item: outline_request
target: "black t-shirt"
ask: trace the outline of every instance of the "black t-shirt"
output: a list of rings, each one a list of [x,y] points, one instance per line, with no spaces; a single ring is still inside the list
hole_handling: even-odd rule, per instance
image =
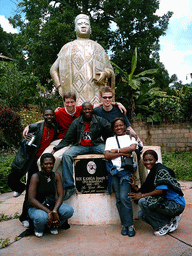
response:
[[[37,174],[39,178],[39,182],[37,184],[36,195],[36,199],[41,203],[43,203],[44,202],[46,197],[55,198],[56,190],[55,175],[56,174],[52,172],[50,176],[51,177],[47,177],[42,171],[35,174]],[[33,207],[35,206],[31,205],[28,201],[28,208]]]

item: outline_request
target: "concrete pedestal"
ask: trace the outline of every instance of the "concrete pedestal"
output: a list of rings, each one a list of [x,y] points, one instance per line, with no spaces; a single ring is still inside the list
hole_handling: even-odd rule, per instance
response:
[[[87,225],[97,225],[116,224],[120,223],[120,218],[116,206],[116,201],[115,194],[110,195],[106,193],[100,193],[96,194],[75,194],[69,199],[64,202],[73,207],[74,211],[74,215],[72,217],[69,221],[70,224]],[[143,183],[147,175],[147,171],[143,164],[141,159],[139,166],[139,170],[136,175],[140,175],[140,179],[139,183]],[[155,150],[157,153],[159,158],[159,162],[162,162],[161,151],[161,147],[157,146],[145,146],[144,151],[151,149]],[[133,202],[133,215],[134,219],[136,218],[139,210],[139,206]],[[80,155],[75,160],[75,161],[79,160],[83,158],[89,158],[89,156]],[[102,158],[103,160],[103,155],[95,155],[96,158]],[[93,155],[90,156],[93,158]]]
[[[106,193],[101,193],[103,194],[76,194],[74,195],[69,199],[64,202],[66,203],[73,207],[74,211],[74,214],[70,220],[69,218],[69,223],[71,224],[84,225],[99,225],[116,224],[120,223],[120,220],[118,212],[116,206],[116,201],[115,194],[110,195]],[[133,210],[134,218],[137,218],[137,214],[139,209],[139,207],[137,204],[133,203]]]

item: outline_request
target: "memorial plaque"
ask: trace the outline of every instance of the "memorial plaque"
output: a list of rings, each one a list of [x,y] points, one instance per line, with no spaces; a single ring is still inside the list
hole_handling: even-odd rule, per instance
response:
[[[75,164],[75,173],[76,187],[79,193],[85,194],[94,193],[102,193],[106,192],[107,187],[108,183],[108,177],[106,167],[106,161],[103,159],[96,159],[88,158],[90,159],[85,159],[77,160]]]

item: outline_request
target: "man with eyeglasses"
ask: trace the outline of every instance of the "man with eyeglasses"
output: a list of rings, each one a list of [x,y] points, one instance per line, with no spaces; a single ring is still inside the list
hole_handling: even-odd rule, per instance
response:
[[[113,99],[113,93],[112,88],[108,86],[105,86],[100,89],[100,93],[101,101],[103,104],[103,105],[93,110],[93,113],[97,115],[107,119],[110,123],[111,122],[117,117],[123,117],[125,120],[127,126],[127,130],[129,131],[131,135],[135,136],[140,147],[140,151],[143,147],[143,143],[142,142],[132,127],[126,115],[126,113],[122,113],[119,109],[117,105],[113,105],[112,103]]]

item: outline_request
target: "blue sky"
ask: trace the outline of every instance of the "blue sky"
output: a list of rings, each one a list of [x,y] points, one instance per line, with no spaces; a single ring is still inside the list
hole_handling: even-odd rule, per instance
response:
[[[170,20],[168,30],[166,31],[166,35],[160,38],[160,44],[161,48],[160,53],[160,60],[165,66],[168,71],[170,76],[176,74],[179,80],[182,80],[183,83],[188,83],[192,81],[192,80],[186,80],[186,75],[192,72],[192,0],[184,0],[180,1],[176,0],[159,0],[160,4],[160,8],[157,12],[158,15],[162,15],[168,11],[173,11],[174,13]],[[16,33],[17,31],[11,27],[7,19],[9,17],[14,15],[14,11],[16,7],[17,0],[0,0],[0,23],[4,30],[12,33]]]

